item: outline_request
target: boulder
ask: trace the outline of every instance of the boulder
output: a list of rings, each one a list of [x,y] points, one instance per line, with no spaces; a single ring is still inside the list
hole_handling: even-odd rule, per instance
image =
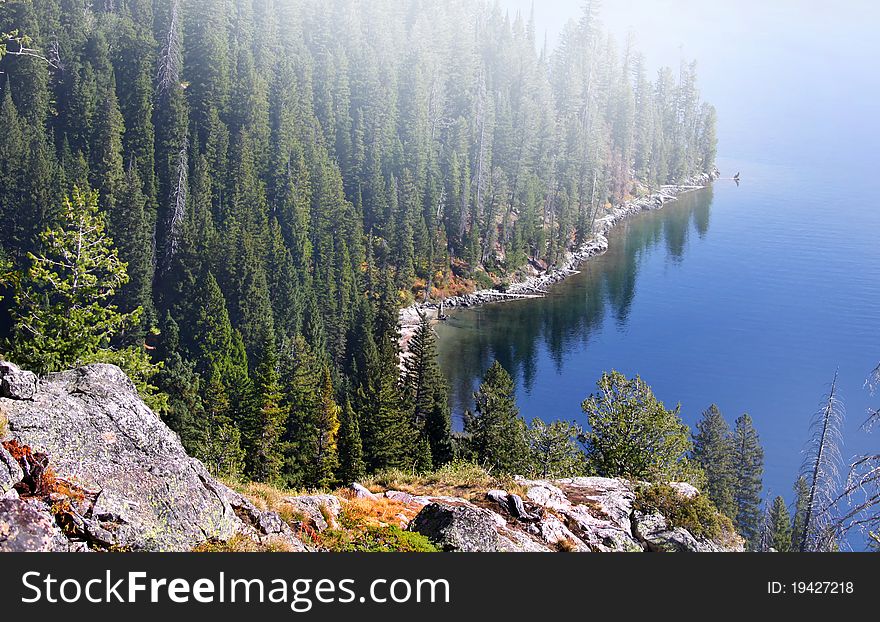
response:
[[[36,375],[32,372],[22,370],[12,363],[7,361],[0,361],[0,397],[17,400],[31,400],[36,392],[38,381]]]
[[[646,514],[635,512],[633,516],[633,533],[644,545],[646,550],[650,552],[722,552],[728,550],[742,550],[735,547],[728,549],[713,541],[703,538],[697,538],[684,528],[678,527],[673,528],[669,526],[665,518],[658,513]]]
[[[51,514],[40,510],[25,501],[18,499],[0,499],[0,552],[38,552],[60,550],[58,544],[60,533]]]
[[[373,500],[377,500],[379,497],[360,484],[356,482],[349,485],[348,489],[352,494],[356,498],[363,498]]]
[[[116,365],[94,364],[70,371],[53,374],[41,382],[29,400],[0,397],[0,408],[6,412],[11,438],[37,456],[44,456],[52,472],[64,485],[64,491],[28,490],[28,494],[39,498],[66,492],[72,501],[65,517],[65,533],[71,541],[84,541],[90,548],[143,551],[186,551],[208,541],[225,542],[240,533],[257,539],[283,538],[290,549],[305,550],[304,546],[276,514],[258,510],[244,498],[214,479],[199,461],[187,455],[177,436],[140,399],[133,384]]]
[[[10,492],[15,492],[13,486],[22,480],[24,476],[23,470],[13,456],[0,444],[0,499]]]
[[[409,525],[409,529],[425,536],[440,548],[446,551],[467,552],[490,552],[499,550],[499,535],[496,529],[497,524],[488,510],[482,510],[467,503],[455,504],[447,502],[432,502],[425,506]]]
[[[401,491],[393,490],[385,491],[386,498],[408,505],[416,505],[423,506],[429,504],[431,500],[425,497],[417,496]]]
[[[291,506],[294,512],[304,515],[310,526],[320,532],[330,528],[338,527],[337,519],[342,510],[342,505],[339,498],[330,494],[316,494],[303,496],[285,498],[285,503]]]

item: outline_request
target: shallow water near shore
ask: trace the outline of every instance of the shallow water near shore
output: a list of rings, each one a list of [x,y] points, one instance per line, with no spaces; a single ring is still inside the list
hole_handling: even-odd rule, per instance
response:
[[[629,375],[640,374],[670,408],[680,401],[684,420],[693,426],[703,409],[716,402],[731,422],[745,411],[753,417],[765,450],[765,494],[782,495],[790,501],[810,420],[839,367],[839,386],[847,411],[844,459],[880,446],[880,430],[870,435],[860,429],[869,407],[880,407],[880,395],[871,398],[863,381],[880,359],[880,245],[880,212],[871,202],[874,190],[869,170],[800,168],[721,160],[722,177],[711,188],[687,193],[658,211],[642,213],[618,225],[609,235],[609,251],[582,264],[580,273],[553,287],[547,297],[453,311],[449,320],[438,325],[440,363],[448,379],[456,428],[461,428],[461,414],[474,403],[472,394],[485,370],[496,357],[515,378],[519,409],[525,418],[562,419],[585,422],[579,406],[604,370],[617,369]],[[728,178],[741,170],[743,181],[738,187]]]

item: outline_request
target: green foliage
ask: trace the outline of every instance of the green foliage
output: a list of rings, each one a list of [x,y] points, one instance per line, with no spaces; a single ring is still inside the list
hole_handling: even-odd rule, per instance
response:
[[[123,314],[110,302],[119,287],[128,281],[125,264],[121,262],[105,229],[105,218],[98,210],[97,192],[81,192],[75,187],[71,199],[64,198],[61,225],[45,231],[40,237],[44,250],[40,255],[29,254],[31,266],[18,282],[12,312],[15,325],[15,336],[11,347],[12,356],[22,364],[40,373],[64,369],[109,347],[112,338],[128,327],[137,323],[141,309]]]
[[[720,511],[732,519],[736,518],[737,510],[735,497],[736,480],[733,466],[734,454],[734,446],[731,431],[719,408],[713,403],[702,415],[696,426],[696,431],[693,435],[694,448],[692,453],[693,459],[703,470],[706,476],[706,493]]]
[[[297,337],[290,348],[285,351],[282,363],[283,378],[287,388],[282,403],[286,413],[286,429],[284,434],[285,452],[284,479],[291,485],[315,488],[329,486],[336,481],[336,471],[339,465],[340,408],[336,402],[329,369],[319,364],[312,350],[302,337]],[[349,428],[347,441],[357,443],[350,436],[355,432]]]
[[[685,496],[666,483],[655,483],[637,487],[634,509],[644,514],[659,513],[666,519],[668,525],[673,528],[678,527],[684,528],[697,538],[704,538],[719,541],[733,533],[733,525],[729,518],[719,512],[708,498],[701,494],[690,497]]]
[[[805,528],[807,508],[809,501],[810,490],[806,476],[800,475],[797,479],[793,487],[795,493],[794,514],[792,518],[792,525],[790,551],[800,551]]]
[[[774,500],[768,511],[766,519],[768,531],[768,542],[771,547],[779,552],[787,552],[791,550],[792,538],[792,526],[790,514],[784,500],[781,496],[777,496]]]
[[[405,398],[412,415],[414,423],[428,447],[426,454],[433,466],[440,466],[452,459],[451,434],[451,416],[447,401],[447,385],[436,360],[436,338],[427,316],[422,315],[418,327],[410,340],[408,356],[404,360],[404,368],[403,377]]]
[[[687,458],[692,448],[688,428],[679,417],[679,407],[669,410],[654,396],[649,386],[639,377],[630,380],[617,371],[603,374],[597,383],[598,393],[590,395],[581,405],[590,429],[586,434],[586,452],[591,468],[601,476],[612,477],[620,476],[651,481],[688,481],[700,484],[702,472]]]
[[[338,480],[344,484],[348,484],[362,480],[366,471],[363,459],[363,450],[358,417],[351,405],[350,401],[346,399],[344,407],[340,410],[339,449],[339,461]]]
[[[761,525],[761,498],[764,454],[756,431],[748,414],[744,414],[736,420],[733,437],[734,451],[733,465],[736,484],[734,495],[737,511],[734,521],[738,531],[747,541],[753,550],[760,549]]]
[[[438,552],[437,548],[424,536],[418,533],[405,531],[394,525],[382,526],[369,526],[357,528],[345,534],[335,530],[327,530],[322,535],[322,544],[333,552],[408,552],[413,553]]]
[[[475,394],[476,411],[465,413],[464,428],[469,437],[469,445],[479,461],[492,471],[513,474],[527,472],[529,468],[529,448],[526,424],[520,416],[515,401],[513,380],[499,362],[495,361],[486,373],[478,390]]]
[[[562,421],[557,421],[547,424],[536,417],[532,421],[528,431],[532,471],[535,476],[541,478],[564,478],[588,475],[588,467],[585,454],[578,445],[578,439],[583,438],[583,431],[578,425]]]
[[[286,416],[281,404],[282,396],[274,340],[270,337],[264,344],[262,358],[253,375],[252,390],[244,407],[240,421],[240,426],[242,433],[242,446],[245,452],[245,473],[257,481],[271,481],[279,476],[283,462],[281,442]]]

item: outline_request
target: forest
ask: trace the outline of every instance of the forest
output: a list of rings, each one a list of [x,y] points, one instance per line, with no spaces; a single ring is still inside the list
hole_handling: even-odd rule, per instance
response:
[[[617,43],[600,29],[595,2],[566,27],[555,50],[536,40],[534,20],[477,0],[374,0],[1,0],[0,13],[0,349],[5,357],[42,374],[96,361],[119,364],[193,455],[218,474],[292,487],[326,487],[390,467],[422,471],[480,452],[477,442],[495,442],[479,411],[467,414],[465,435],[452,429],[445,382],[436,361],[433,331],[425,321],[402,359],[397,334],[400,307],[503,282],[527,264],[546,269],[590,237],[593,221],[613,205],[714,168],[716,112],[698,96],[695,62],[652,73],[632,41]],[[535,448],[552,433],[535,431]],[[486,393],[483,413],[497,402]]]

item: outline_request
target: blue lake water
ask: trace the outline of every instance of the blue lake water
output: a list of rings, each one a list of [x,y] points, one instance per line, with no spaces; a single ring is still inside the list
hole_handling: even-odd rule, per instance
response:
[[[604,370],[616,369],[629,375],[640,374],[669,407],[681,402],[683,419],[692,426],[708,405],[717,402],[730,423],[743,412],[751,413],[765,450],[765,493],[793,499],[791,489],[800,465],[810,419],[839,368],[839,386],[847,411],[844,457],[880,448],[880,430],[870,436],[860,429],[869,406],[880,407],[880,395],[872,398],[864,387],[865,378],[880,359],[880,210],[876,200],[876,173],[871,166],[830,162],[785,166],[746,161],[720,160],[723,177],[742,171],[742,185],[719,179],[712,188],[688,193],[659,211],[643,213],[619,225],[610,235],[610,251],[581,265],[581,273],[556,286],[544,299],[510,302],[454,312],[450,320],[438,326],[440,362],[449,382],[457,425],[484,371],[496,357],[515,378],[518,404],[524,418],[563,419],[585,422],[579,406]]]

